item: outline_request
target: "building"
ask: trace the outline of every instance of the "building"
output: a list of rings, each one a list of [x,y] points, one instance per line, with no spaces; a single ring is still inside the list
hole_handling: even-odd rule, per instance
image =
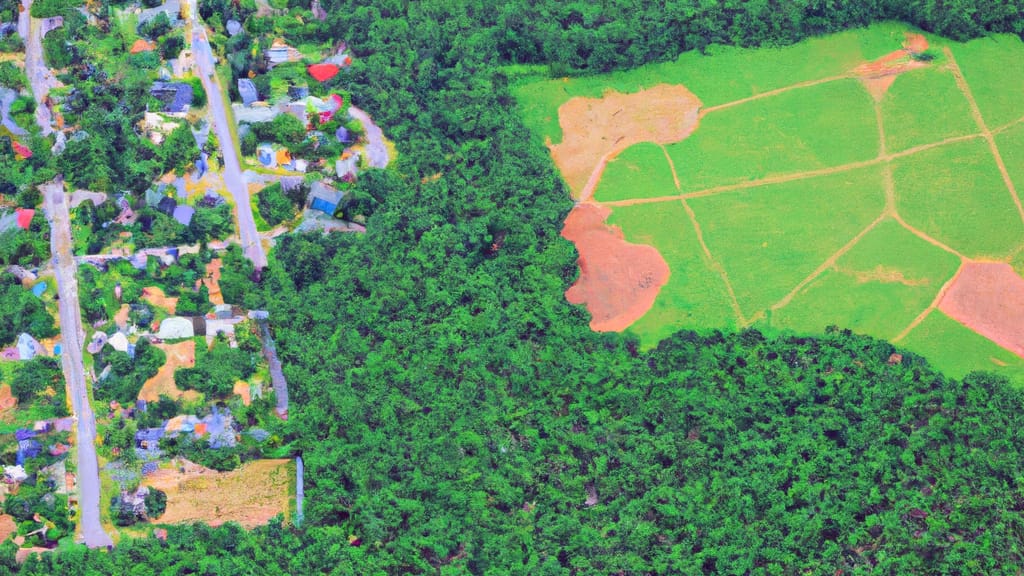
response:
[[[320,211],[330,216],[334,215],[344,194],[319,181],[312,184],[308,200],[310,209]]]
[[[164,435],[164,428],[149,428],[137,431],[135,437],[136,447],[145,450],[155,450],[159,449],[159,441]]]
[[[158,81],[153,84],[150,91],[151,95],[160,100],[164,103],[164,111],[171,114],[185,114],[189,109],[193,99],[193,88],[190,84],[184,83],[175,83]]]

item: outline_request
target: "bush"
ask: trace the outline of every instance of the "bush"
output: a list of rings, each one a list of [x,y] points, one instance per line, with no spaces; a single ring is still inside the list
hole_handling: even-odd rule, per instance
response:
[[[257,205],[259,213],[264,220],[271,226],[275,226],[286,220],[292,218],[295,214],[295,208],[289,197],[284,194],[281,184],[276,182],[267,186],[257,194]]]

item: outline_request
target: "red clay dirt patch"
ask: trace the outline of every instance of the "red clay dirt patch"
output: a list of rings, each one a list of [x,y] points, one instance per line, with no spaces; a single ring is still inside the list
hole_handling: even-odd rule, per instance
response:
[[[897,75],[906,71],[925,66],[925,62],[912,59],[914,55],[922,53],[928,49],[928,41],[920,34],[907,33],[903,45],[903,49],[892,52],[874,61],[863,64],[854,69],[853,73],[858,76],[868,91],[876,101],[880,101],[895,80]]]
[[[219,285],[219,280],[221,276],[221,268],[223,264],[221,258],[215,258],[205,265],[206,276],[200,281],[207,286],[210,303],[217,305],[225,304],[223,298]]]
[[[964,264],[953,283],[939,303],[939,309],[949,316],[1024,359],[1024,278],[1016,274],[1010,265],[1002,263],[983,263],[969,262]]]
[[[17,533],[18,527],[13,517],[4,513],[3,515],[0,515],[0,542],[6,541],[12,535]]]
[[[592,330],[601,332],[622,331],[646,313],[653,304],[661,288],[668,280],[669,268],[659,252],[651,246],[631,244],[624,240],[621,229],[604,224],[612,210],[596,204],[585,203],[576,206],[567,218],[561,235],[574,243],[579,253],[580,275],[575,284],[566,291],[566,299],[573,304],[585,304],[592,317],[590,324]]]
[[[600,98],[574,97],[559,107],[559,121],[563,135],[562,143],[549,145],[553,158],[575,199],[586,200],[594,190],[606,163],[627,147],[642,142],[665,144],[677,142],[687,137],[697,126],[701,101],[682,85],[662,84],[630,95],[609,90]]]
[[[177,399],[182,397],[186,400],[191,400],[198,397],[198,393],[194,390],[182,391],[176,387],[173,376],[175,370],[180,367],[190,368],[195,366],[195,340],[186,340],[175,344],[159,343],[153,345],[164,351],[167,357],[166,362],[159,369],[156,375],[145,382],[138,397],[148,402],[158,401],[161,395],[166,395],[172,398]]]
[[[141,299],[164,309],[170,314],[174,314],[176,309],[176,305],[178,301],[178,297],[170,297],[166,296],[161,288],[157,286],[143,287]]]

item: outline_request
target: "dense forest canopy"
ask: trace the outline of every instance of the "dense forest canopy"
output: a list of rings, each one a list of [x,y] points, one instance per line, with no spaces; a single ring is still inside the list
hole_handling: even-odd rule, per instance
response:
[[[935,373],[913,354],[890,364],[893,346],[836,329],[822,339],[681,333],[644,353],[625,335],[590,333],[585,312],[564,302],[562,293],[577,274],[574,249],[557,235],[571,203],[545,149],[527,137],[510,95],[509,64],[548,64],[552,73],[627,68],[719,42],[746,45],[782,44],[883,18],[897,18],[959,39],[992,31],[1021,32],[1020,2],[603,2],[323,1],[325,22],[303,13],[305,25],[288,30],[288,41],[347,40],[356,60],[343,79],[358,105],[370,111],[400,148],[394,169],[361,178],[353,195],[368,218],[366,235],[293,236],[282,239],[260,286],[249,285],[245,273],[222,277],[223,294],[269,311],[291,389],[290,436],[306,463],[306,521],[302,529],[273,525],[246,534],[236,526],[171,528],[167,540],[123,540],[113,553],[75,549],[24,563],[20,574],[136,574],[697,574],[1015,573],[1021,569],[1021,393],[984,374],[953,381]],[[203,0],[203,10],[228,16],[247,3]],[[17,571],[9,544],[0,548],[0,571]]]

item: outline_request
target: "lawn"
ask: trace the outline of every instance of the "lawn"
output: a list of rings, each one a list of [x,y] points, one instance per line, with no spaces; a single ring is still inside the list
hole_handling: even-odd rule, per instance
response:
[[[1016,384],[1024,384],[1024,360],[999,346],[945,315],[941,311],[935,310],[904,339],[898,345],[927,358],[931,364],[948,376],[959,378],[974,370],[985,370],[1006,376]]]
[[[630,327],[630,331],[638,335],[645,347],[650,347],[680,329],[704,329],[708,328],[735,329],[738,322],[731,308],[725,284],[720,275],[712,269],[703,253],[691,222],[681,202],[667,202],[614,208],[608,223],[622,227],[627,241],[655,246],[669,265],[671,272],[668,282],[661,290],[653,306],[643,317]]]
[[[712,254],[725,268],[734,287],[741,310],[748,316],[765,309],[780,300],[835,252],[852,239],[882,213],[884,200],[880,170],[874,166],[827,176],[692,199],[691,204],[703,229],[704,238]]]
[[[1019,196],[1024,194],[1024,122],[995,135],[995,141],[1008,172]]]
[[[954,76],[950,71],[934,66],[905,73],[896,78],[881,103],[883,122],[886,134],[886,146],[889,153],[901,151],[915,146],[936,142],[947,138],[975,133],[979,130],[971,114],[969,103],[957,86]]]
[[[996,129],[1021,118],[1024,114],[1022,110],[1020,94],[1024,91],[1024,44],[1019,37],[1007,34],[999,34],[952,46],[951,50],[972,92],[985,121],[990,129]]]
[[[791,91],[710,113],[702,119],[696,131],[688,139],[666,146],[675,164],[683,191],[692,191],[772,176],[826,168],[875,158],[879,151],[878,133],[872,99],[857,80],[846,79]]]
[[[836,265],[810,284],[789,303],[769,317],[771,327],[789,329],[805,332],[818,332],[832,324],[880,338],[892,339],[902,332],[915,318],[931,304],[944,283],[954,275],[960,263],[958,258],[917,237],[890,218],[882,222],[837,261]]]
[[[594,194],[594,198],[599,201],[607,201],[664,196],[678,194],[670,166],[661,147],[651,143],[641,143],[629,147],[607,164]]]
[[[979,138],[931,149],[893,161],[893,168],[898,210],[907,222],[970,258],[1005,259],[1024,239],[1024,226],[986,142]]]

